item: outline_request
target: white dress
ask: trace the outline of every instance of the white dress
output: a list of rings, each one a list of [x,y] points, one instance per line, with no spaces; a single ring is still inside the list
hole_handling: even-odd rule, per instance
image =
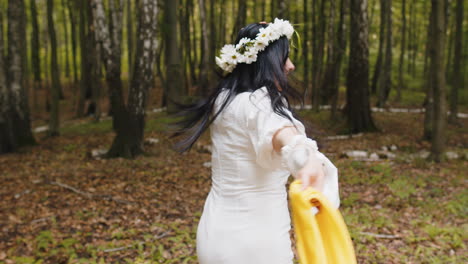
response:
[[[301,135],[305,135],[304,126],[287,111],[292,120],[280,116],[273,112],[266,88],[261,88],[252,93],[248,92],[238,94],[211,125],[211,134],[213,146],[212,159],[212,184],[197,231],[197,250],[199,262],[205,264],[291,264],[293,256],[289,234],[290,222],[285,185],[289,175],[282,162],[281,156],[274,151],[272,145],[272,136],[280,129],[287,126],[295,126]],[[318,151],[317,156],[324,166],[325,178],[322,192],[337,209],[340,204],[337,169],[326,156]],[[216,112],[227,93],[222,92],[215,105]],[[312,214],[317,213],[318,209],[312,208]]]
[[[212,158],[212,186],[206,201],[197,232],[197,250],[199,262],[205,264],[292,264],[293,255],[289,233],[291,227],[287,201],[287,192],[285,187],[289,174],[282,166],[280,155],[273,150],[272,143],[272,138],[275,132],[282,127],[295,125],[301,133],[305,134],[304,127],[300,122],[292,118],[293,122],[273,112],[266,88],[262,88],[255,91],[238,94],[211,125],[211,136],[213,145]],[[219,107],[222,99],[228,93],[222,92],[215,105],[215,112]]]

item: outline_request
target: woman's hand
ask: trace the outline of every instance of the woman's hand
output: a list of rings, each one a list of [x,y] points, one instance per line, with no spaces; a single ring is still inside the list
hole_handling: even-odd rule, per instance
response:
[[[301,180],[304,189],[308,187],[311,187],[319,191],[323,191],[325,173],[323,164],[317,157],[314,152],[309,152],[307,160],[302,168],[297,171],[298,172],[292,175],[297,179]],[[272,141],[273,147],[276,152],[280,153],[282,148],[291,142],[292,138],[297,135],[299,135],[299,133],[295,127],[283,127],[276,132],[273,137]]]
[[[293,175],[295,178],[301,180],[303,188],[311,187],[321,192],[323,191],[325,174],[324,171],[324,167],[321,161],[317,158],[315,154],[311,154],[308,160],[303,168],[298,171],[296,175]]]

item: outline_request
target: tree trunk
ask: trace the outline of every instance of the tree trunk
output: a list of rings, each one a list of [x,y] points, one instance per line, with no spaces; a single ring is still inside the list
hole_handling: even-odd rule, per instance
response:
[[[60,81],[58,65],[57,52],[57,42],[55,29],[53,17],[53,13],[54,5],[53,0],[47,0],[47,18],[48,30],[51,47],[51,63],[50,68],[52,84],[51,91],[51,110],[49,124],[49,136],[59,136],[59,95],[61,89],[60,86]]]
[[[278,8],[277,15],[278,18],[284,18],[282,19],[289,17],[289,7],[290,5],[289,0],[280,0],[278,4]]]
[[[377,60],[375,65],[374,67],[374,71],[372,79],[371,90],[372,94],[376,94],[377,90],[378,83],[382,69],[382,65],[383,55],[385,43],[385,38],[386,24],[387,20],[385,15],[386,7],[387,4],[386,0],[380,0],[380,11],[381,9],[380,17],[380,21],[379,42]]]
[[[144,127],[145,123],[146,108],[149,88],[154,85],[153,81],[154,77],[153,72],[154,59],[155,51],[158,45],[156,37],[158,10],[156,1],[152,0],[142,0],[142,9],[143,11],[139,19],[139,25],[137,45],[136,56],[139,60],[134,69],[134,77],[131,83],[129,94],[128,106],[131,119],[135,121],[137,125],[134,130],[136,137],[133,141],[135,147],[138,145],[142,151]],[[133,154],[138,154],[139,150]]]
[[[462,37],[463,29],[462,25],[463,21],[464,5],[464,0],[457,0],[455,24],[455,44],[454,57],[456,58],[453,63],[453,79],[450,96],[450,114],[449,119],[450,123],[455,124],[457,123],[458,103],[458,90],[463,90],[463,84],[461,68],[461,64],[463,56],[462,51],[463,51],[462,44],[463,46]]]
[[[133,22],[132,24],[133,19],[132,6],[132,2],[131,0],[127,0],[126,4],[127,8],[127,14],[126,12],[127,18],[126,24],[127,30],[127,49],[128,55],[127,53],[128,61],[128,78],[130,81],[132,77],[132,73],[131,70],[133,69],[134,55],[134,37]]]
[[[65,77],[68,78],[70,77],[70,69],[69,56],[68,33],[68,29],[66,13],[66,4],[65,0],[62,0],[61,3],[62,6],[61,6],[63,22],[62,21],[63,27],[64,40],[65,50]]]
[[[388,99],[392,84],[392,17],[391,12],[392,0],[386,0],[386,8],[385,17],[386,21],[385,48],[385,54],[382,71],[379,77],[378,98],[377,107],[384,107]]]
[[[186,94],[184,87],[182,69],[182,63],[180,51],[177,39],[178,38],[177,17],[177,12],[178,0],[166,0],[164,7],[165,27],[164,26],[165,31],[166,63],[166,83],[167,85],[165,89],[167,93],[167,110],[170,114],[178,111],[177,103],[182,103]]]
[[[306,98],[307,98],[309,90],[310,85],[309,74],[310,74],[309,69],[309,35],[309,14],[308,7],[309,5],[308,0],[303,0],[303,16],[304,30],[303,34],[304,36],[302,44],[303,58],[303,65],[304,69],[303,74],[304,89],[303,96],[304,102]]]
[[[401,91],[404,85],[403,76],[404,60],[406,48],[406,0],[402,0],[402,9],[401,13],[402,17],[401,41],[400,47],[400,51],[398,79],[397,94],[396,101],[401,101]]]
[[[424,83],[425,87],[426,95],[424,103],[425,110],[423,139],[428,140],[432,140],[433,134],[434,97],[434,93],[432,80],[430,78],[426,78]],[[434,23],[433,12],[430,12],[429,23],[427,31],[426,50],[425,52],[427,56],[424,60],[426,61],[431,59],[430,56],[430,52],[432,49],[433,43],[431,40],[433,39]],[[424,78],[430,74],[427,71],[426,67],[424,67],[423,74]],[[427,62],[424,63],[426,66]]]
[[[16,140],[13,132],[11,116],[12,112],[10,98],[10,93],[7,82],[6,74],[6,64],[4,54],[4,42],[3,35],[4,37],[3,28],[3,12],[0,12],[0,154],[7,153],[11,152],[16,150],[17,146]]]
[[[368,44],[367,2],[367,0],[350,0],[350,50],[348,71],[347,80],[347,94],[345,111],[351,133],[355,133],[367,131],[375,131],[376,129],[371,115],[369,99],[369,89],[368,85],[369,73],[369,63],[368,59],[369,55]]]
[[[124,101],[122,80],[121,79],[121,50],[122,28],[122,9],[123,1],[110,0],[114,2],[110,6],[110,17],[112,26],[111,28],[107,22],[102,0],[93,0],[93,8],[94,26],[96,30],[96,39],[101,44],[102,50],[102,56],[106,72],[106,80],[109,93],[109,97],[113,115],[113,128],[117,135],[113,142],[111,147],[107,155],[110,157],[123,157],[130,158],[134,156],[131,142],[133,139],[130,135],[131,127],[133,120],[130,120],[130,116]]]
[[[24,29],[25,23],[21,21],[24,17],[25,8],[23,0],[8,0],[8,7],[8,64],[6,68],[8,68],[8,82],[10,94],[11,110],[9,117],[11,121],[11,132],[14,136],[14,141],[12,145],[14,150],[18,147],[35,144],[36,142],[31,131],[30,116],[26,89],[24,85],[24,71],[25,61],[23,57],[25,54],[24,50],[25,46],[18,43],[23,43],[26,38]]]
[[[86,35],[86,47],[88,55],[88,59],[87,63],[86,68],[88,72],[89,80],[87,81],[88,89],[88,93],[86,98],[90,101],[87,108],[85,112],[87,116],[93,116],[95,120],[99,120],[99,102],[100,86],[99,81],[100,71],[98,63],[99,62],[98,45],[96,41],[93,14],[93,9],[91,0],[88,0],[86,8],[87,16],[87,27],[88,31]],[[113,2],[109,0],[109,6],[111,6]],[[112,28],[112,22],[110,26]]]
[[[336,77],[334,75],[335,61],[336,57],[335,56],[336,45],[337,43],[335,33],[335,13],[336,5],[335,0],[329,0],[330,6],[330,10],[327,28],[328,30],[327,35],[327,54],[326,67],[324,73],[322,84],[320,89],[322,94],[321,99],[321,103],[325,104],[329,103],[331,98],[332,92],[332,84],[336,81],[332,79]]]
[[[90,98],[91,94],[91,73],[89,68],[89,60],[90,62],[88,46],[89,45],[87,41],[88,37],[88,32],[87,13],[88,5],[87,1],[79,1],[79,24],[80,46],[80,54],[81,58],[80,63],[81,69],[80,74],[81,72],[80,88],[78,97],[78,101],[76,113],[76,117],[81,117],[85,115],[85,103],[86,99]]]
[[[235,40],[240,29],[244,27],[246,23],[247,5],[247,1],[243,0],[238,0],[238,7],[237,14],[235,22],[235,24],[232,35],[232,40]],[[276,1],[271,1],[274,2]]]
[[[34,77],[33,92],[33,109],[38,111],[37,93],[41,88],[41,66],[39,53],[40,49],[39,38],[39,28],[37,16],[37,11],[36,0],[30,0],[30,9],[32,26],[31,47],[31,64],[33,72]]]
[[[335,61],[333,69],[333,73],[331,77],[330,77],[332,81],[331,85],[331,118],[332,120],[336,119],[337,106],[339,93],[340,75],[341,70],[341,66],[346,49],[346,42],[345,29],[346,25],[345,18],[345,14],[347,9],[346,6],[347,0],[341,0],[340,7],[340,16],[336,36],[337,45],[336,43]]]
[[[69,18],[71,25],[71,42],[72,54],[73,74],[73,81],[74,87],[75,89],[77,82],[78,84],[78,72],[76,59],[77,55],[76,48],[77,43],[76,38],[76,25],[77,21],[75,13],[75,9],[76,5],[75,6],[74,1],[68,1],[68,6]]]
[[[210,62],[210,33],[212,33],[208,31],[205,0],[199,0],[199,8],[201,25],[203,50],[202,53],[200,73],[199,82],[200,87],[199,92],[201,96],[207,96],[209,91],[210,77],[210,67],[211,63]]]
[[[312,66],[312,105],[314,110],[317,111],[319,110],[320,99],[321,95],[320,88],[322,80],[322,68],[324,52],[325,34],[325,25],[324,21],[325,13],[325,5],[324,0],[313,0],[312,10],[313,16],[313,26],[312,24],[314,38],[313,37]]]
[[[442,156],[445,145],[446,113],[446,101],[444,59],[446,31],[445,22],[445,1],[441,0],[431,0],[432,6],[431,11],[433,14],[434,23],[433,24],[433,32],[432,39],[433,45],[431,45],[431,80],[433,84],[434,102],[433,129],[433,133],[431,151],[431,159],[437,162],[441,161]]]

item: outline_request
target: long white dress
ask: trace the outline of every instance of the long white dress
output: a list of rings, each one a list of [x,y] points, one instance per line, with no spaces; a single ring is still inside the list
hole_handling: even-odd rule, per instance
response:
[[[305,134],[304,126],[291,116],[293,122],[273,112],[266,88],[262,88],[252,92],[247,92],[237,95],[218,117],[211,126],[211,136],[213,145],[212,158],[212,186],[206,201],[197,232],[197,250],[199,262],[205,264],[291,264],[293,257],[289,232],[291,227],[287,201],[287,192],[285,187],[289,174],[282,166],[280,155],[273,150],[272,143],[272,138],[275,132],[282,127],[295,125],[301,133]],[[222,99],[227,93],[223,92],[219,97],[215,106],[215,110],[219,109]]]

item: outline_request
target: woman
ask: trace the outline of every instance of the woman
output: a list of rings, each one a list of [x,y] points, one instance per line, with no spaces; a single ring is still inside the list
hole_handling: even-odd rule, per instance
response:
[[[274,23],[269,24],[262,22],[249,25],[240,30],[235,45],[226,45],[217,59],[217,63],[227,74],[212,95],[205,101],[191,107],[190,113],[182,123],[183,129],[178,134],[189,133],[189,137],[177,145],[184,150],[188,150],[204,131],[210,126],[213,146],[212,155],[212,186],[206,201],[197,232],[197,251],[200,264],[276,264],[292,263],[293,256],[289,234],[290,222],[285,185],[290,174],[302,180],[304,187],[310,186],[322,190],[324,182],[324,173],[322,161],[318,157],[317,147],[314,141],[306,138],[303,124],[293,117],[288,100],[289,97],[298,97],[298,93],[289,87],[287,81],[287,74],[295,69],[289,57],[289,41],[295,29],[287,21],[275,19]]]

